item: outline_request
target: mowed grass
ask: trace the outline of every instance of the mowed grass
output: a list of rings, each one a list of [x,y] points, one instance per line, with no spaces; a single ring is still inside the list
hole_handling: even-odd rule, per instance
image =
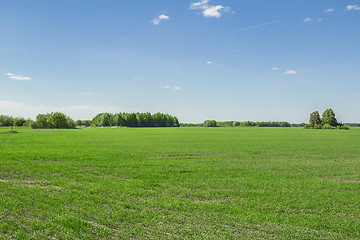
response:
[[[331,130],[305,130],[301,128],[143,128],[55,130],[35,130],[18,128],[16,133],[8,133],[6,129],[0,129],[0,239],[192,239],[360,239],[360,129],[352,127],[349,131]]]

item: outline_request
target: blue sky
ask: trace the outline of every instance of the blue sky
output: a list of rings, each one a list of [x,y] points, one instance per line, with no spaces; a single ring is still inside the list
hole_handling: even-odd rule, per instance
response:
[[[84,0],[0,0],[0,114],[33,118],[39,113],[60,111],[75,119],[91,119],[99,112],[162,112],[177,116],[181,122],[202,122],[208,118],[219,121],[234,120],[307,122],[311,112],[317,110],[321,113],[328,108],[332,108],[341,122],[360,122],[360,27],[360,0],[209,0],[144,1]]]

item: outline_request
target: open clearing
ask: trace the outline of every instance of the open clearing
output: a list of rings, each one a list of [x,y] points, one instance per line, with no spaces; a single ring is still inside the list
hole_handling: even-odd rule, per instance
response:
[[[35,130],[18,128],[15,134],[7,133],[7,129],[0,129],[0,239],[145,239],[245,239],[360,239],[360,129],[352,128],[348,131],[332,130],[306,130],[299,128],[115,128],[63,130]]]

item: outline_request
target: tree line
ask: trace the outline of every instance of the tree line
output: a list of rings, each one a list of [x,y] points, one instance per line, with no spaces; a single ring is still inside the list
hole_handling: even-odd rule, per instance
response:
[[[91,121],[91,126],[98,127],[108,127],[112,126],[129,127],[179,127],[180,125],[177,117],[167,114],[159,113],[152,114],[148,112],[146,113],[142,113],[136,112],[138,113],[118,113],[114,114],[108,113],[100,113],[94,117]]]
[[[342,123],[346,126],[351,127],[360,127],[360,123]]]
[[[0,115],[0,127],[7,127],[11,126],[20,127],[25,126],[30,127],[34,129],[39,128],[43,129],[50,128],[75,128],[76,126],[75,122],[69,117],[62,113],[58,112],[51,112],[53,113],[42,114],[38,114],[35,121],[31,119],[26,119],[21,117],[13,118],[12,116]]]
[[[37,115],[35,121],[30,119],[25,120],[24,118],[14,118],[10,116],[0,115],[0,127],[15,126],[19,127],[22,126],[28,126],[34,129],[51,129],[55,128],[59,129],[63,129],[79,127],[87,127],[91,126],[96,127],[109,127],[113,126],[128,127],[179,127],[180,124],[177,118],[168,114],[158,113],[153,114],[149,113],[118,113],[114,114],[108,113],[100,113],[91,120],[79,120],[75,121],[65,114],[58,112],[54,112],[50,113]]]
[[[240,122],[236,121],[232,121],[218,122],[214,120],[207,120],[201,125],[204,127],[291,127],[291,125],[289,122],[281,121],[256,121],[258,122],[248,121]]]
[[[307,129],[330,129],[335,128],[344,129],[348,129],[348,127],[360,127],[360,123],[339,123],[335,117],[335,114],[332,109],[328,109],[322,114],[322,118],[317,110],[310,114],[309,124],[302,123],[300,124],[290,124],[289,122],[281,121],[256,121],[258,122],[248,121],[241,122],[237,121],[230,121],[218,122],[214,120],[207,120],[202,123],[179,123],[177,117],[161,113],[152,114],[148,112],[146,113],[100,113],[91,120],[80,120],[74,121],[69,117],[64,114],[59,112],[55,112],[44,114],[38,114],[35,121],[30,119],[25,119],[21,117],[14,118],[6,115],[0,115],[0,127],[17,126],[15,127],[28,126],[32,128],[64,128],[87,127],[91,126],[96,127],[109,127],[113,126],[128,127],[211,127],[303,127]]]
[[[10,116],[2,115],[0,115],[0,127],[17,126],[15,127],[26,126],[28,124],[30,119],[26,120],[23,118],[22,117],[14,118]]]

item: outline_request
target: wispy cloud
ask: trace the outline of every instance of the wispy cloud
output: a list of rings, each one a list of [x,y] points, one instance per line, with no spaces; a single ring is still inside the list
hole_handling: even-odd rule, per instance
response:
[[[171,87],[167,85],[166,86],[162,86],[161,88],[168,89]]]
[[[191,4],[190,7],[190,9],[195,10],[199,9],[203,11],[201,12],[204,17],[211,17],[220,18],[223,12],[228,12],[230,11],[230,7],[228,7],[220,5],[209,5],[209,0],[201,0],[200,2],[196,2]]]
[[[310,18],[306,18],[302,21],[305,22],[309,22],[313,19]]]
[[[324,12],[329,13],[334,11],[336,9],[332,8],[330,8],[325,10],[324,11]]]
[[[347,5],[346,9],[350,11],[351,10],[360,10],[360,6],[356,5]]]
[[[190,5],[190,9],[194,9],[203,8],[205,6],[209,6],[207,5],[209,1],[210,0],[201,0],[203,1],[193,3]]]
[[[277,20],[261,24],[252,26],[250,27],[240,29],[235,31],[236,32],[241,32],[253,29],[262,27],[278,23],[283,21],[283,19],[279,19],[281,20]]]
[[[182,88],[177,86],[173,88],[175,89],[173,90],[181,90]]]
[[[11,79],[24,81],[25,79],[25,81],[28,80],[32,80],[32,78],[30,77],[28,77],[20,75],[13,75],[9,77]]]
[[[23,80],[21,81],[28,80],[32,80],[32,78],[30,77],[20,75],[16,75],[11,73],[6,73],[8,74],[4,74],[4,75],[9,77],[10,79],[17,80]]]
[[[273,66],[272,70],[276,71],[281,69],[277,67],[274,67]]]
[[[92,95],[94,93],[90,92],[84,92],[81,94],[86,95]]]
[[[162,14],[152,20],[151,22],[155,25],[157,25],[163,20],[169,20],[170,18],[169,16]]]
[[[214,64],[216,62],[214,61],[208,61],[207,64]]]
[[[283,75],[294,75],[298,73],[294,70],[288,70],[284,72]]]

